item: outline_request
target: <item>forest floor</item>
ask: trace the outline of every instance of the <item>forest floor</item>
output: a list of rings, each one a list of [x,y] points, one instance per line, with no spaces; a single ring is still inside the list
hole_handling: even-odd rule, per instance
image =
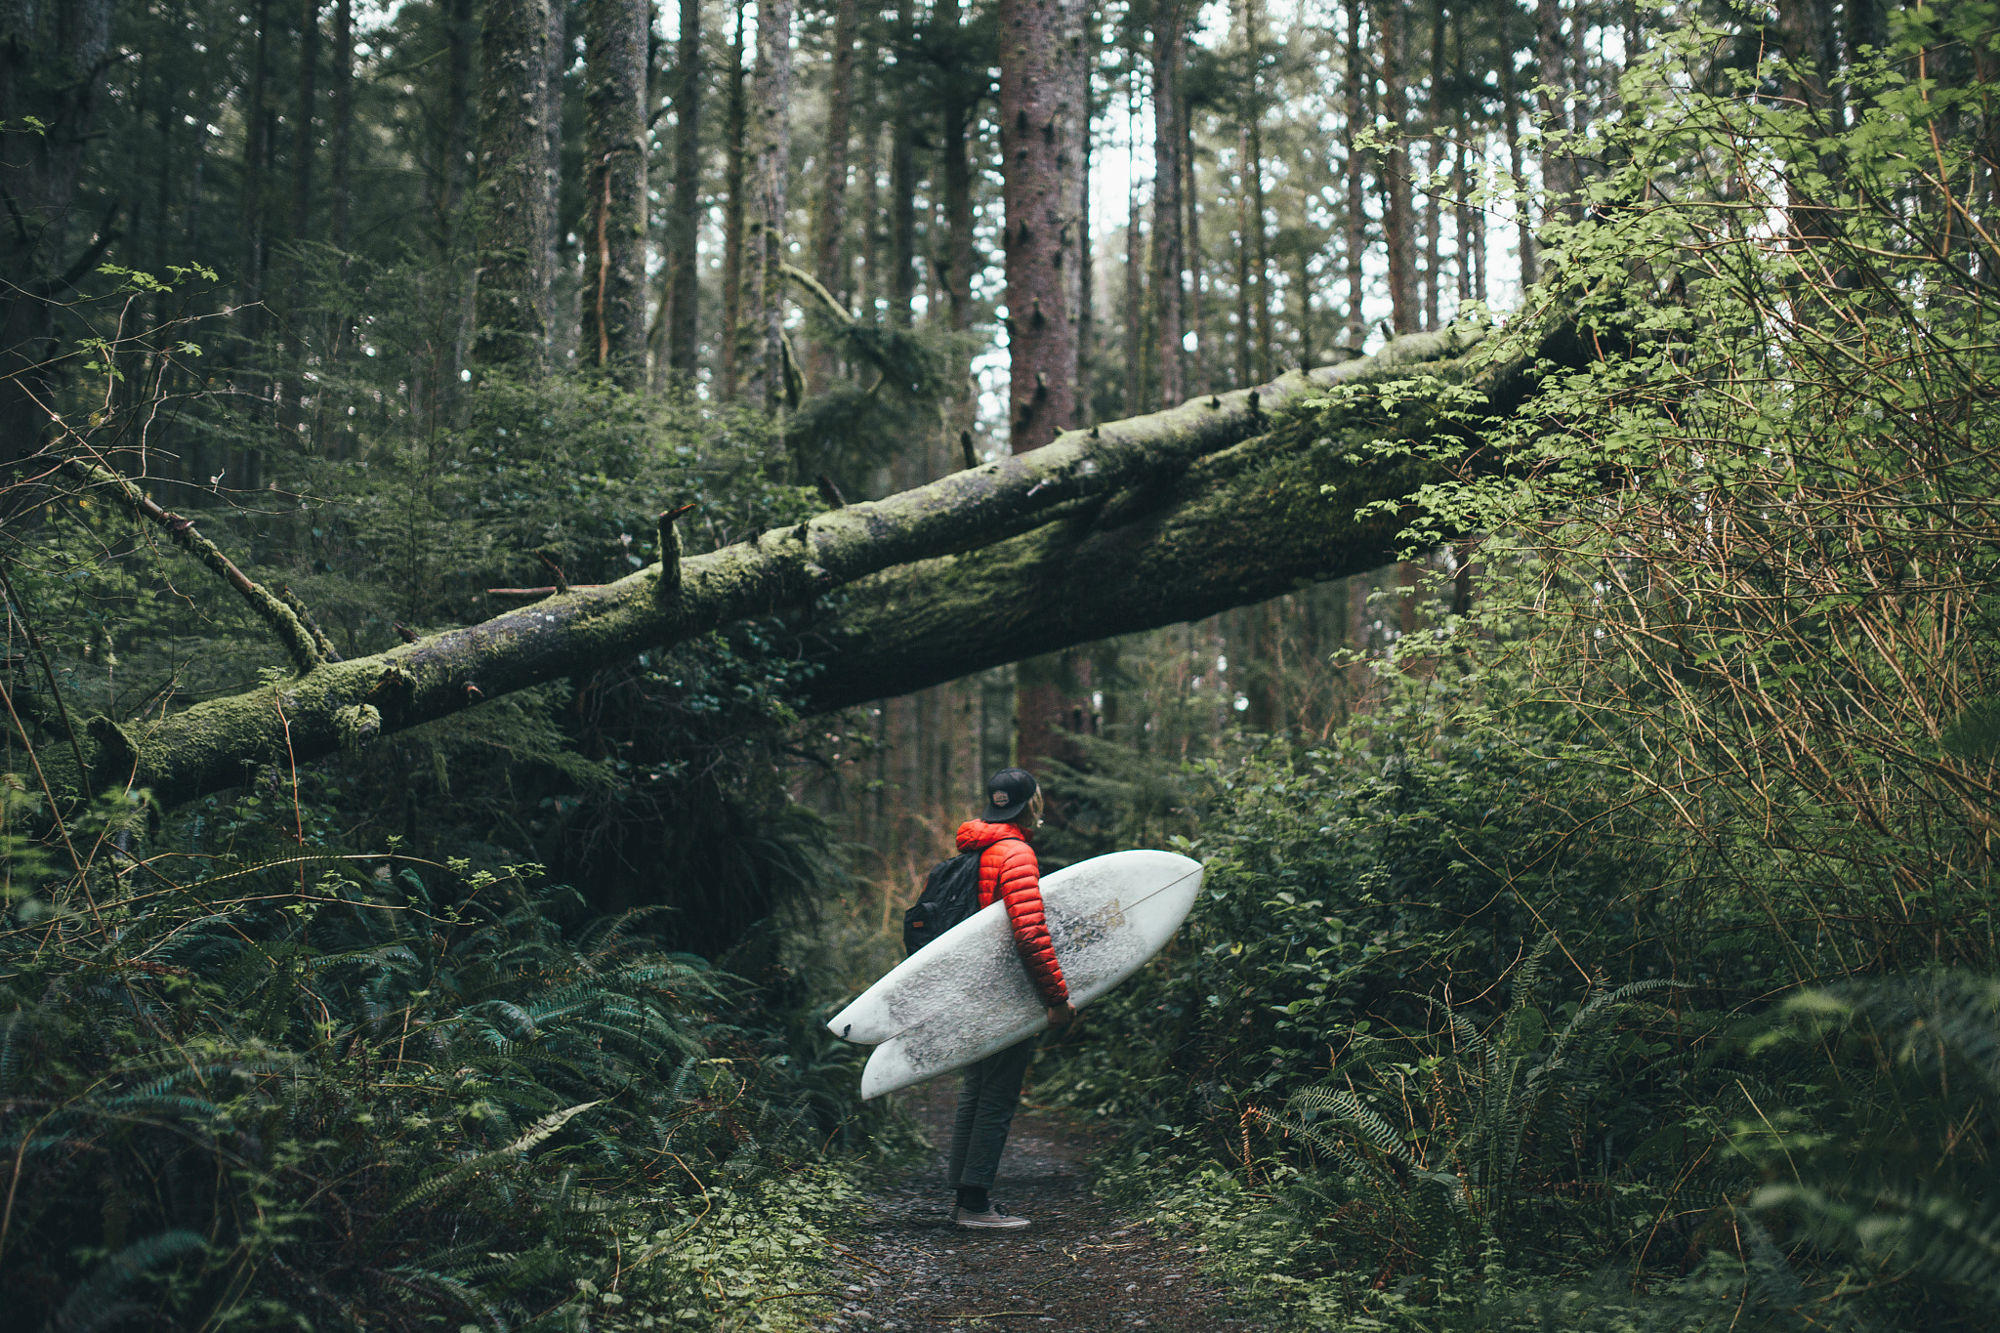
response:
[[[1091,1159],[1106,1144],[1102,1133],[1057,1110],[1024,1104],[1016,1116],[992,1197],[1006,1210],[1032,1219],[1026,1230],[986,1231],[958,1228],[951,1222],[944,1180],[957,1080],[944,1077],[912,1092],[907,1104],[933,1146],[914,1169],[884,1179],[836,1241],[834,1260],[846,1286],[824,1328],[844,1330],[981,1330],[1055,1327],[1070,1333],[1143,1329],[1153,1333],[1227,1333],[1261,1326],[1225,1313],[1227,1298],[1199,1275],[1200,1254],[1138,1219],[1120,1215],[1091,1192]]]

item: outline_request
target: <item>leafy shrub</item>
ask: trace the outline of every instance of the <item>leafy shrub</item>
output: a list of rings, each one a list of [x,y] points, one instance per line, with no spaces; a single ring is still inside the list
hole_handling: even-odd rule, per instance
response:
[[[154,860],[91,872],[0,939],[0,1150],[14,1164],[0,1236],[0,1278],[28,1325],[109,1326],[145,1311],[179,1325],[428,1327],[441,1318],[492,1328],[565,1321],[609,1297],[678,1292],[711,1317],[745,1297],[739,1282],[715,1306],[712,1268],[727,1247],[796,1255],[787,1222],[765,1227],[750,1201],[781,1179],[795,1211],[825,1207],[843,1188],[830,1176],[806,1184],[790,1174],[848,1114],[809,1072],[823,1046],[796,1043],[754,1010],[748,987],[694,956],[662,954],[645,942],[640,917],[589,918],[573,892],[541,883],[529,868],[498,874],[378,857],[293,857],[174,884]],[[658,1236],[640,1265],[622,1251],[627,1238]],[[703,1239],[726,1222],[730,1242]]]

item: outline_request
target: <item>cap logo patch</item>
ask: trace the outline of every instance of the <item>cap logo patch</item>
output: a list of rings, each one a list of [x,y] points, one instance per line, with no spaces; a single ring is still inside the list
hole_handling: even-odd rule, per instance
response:
[[[991,800],[994,805],[1003,807],[1009,804],[1011,799],[1010,795],[1004,791],[996,791],[991,794]]]

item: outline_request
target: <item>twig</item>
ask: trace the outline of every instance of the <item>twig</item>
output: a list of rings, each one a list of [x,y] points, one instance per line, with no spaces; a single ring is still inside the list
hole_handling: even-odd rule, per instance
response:
[[[122,475],[97,465],[73,458],[64,460],[62,468],[87,483],[107,488],[137,514],[163,528],[171,538],[234,587],[278,636],[300,674],[305,674],[321,664],[322,657],[310,632],[286,603],[240,570],[215,544],[196,530],[192,520],[165,510]]]

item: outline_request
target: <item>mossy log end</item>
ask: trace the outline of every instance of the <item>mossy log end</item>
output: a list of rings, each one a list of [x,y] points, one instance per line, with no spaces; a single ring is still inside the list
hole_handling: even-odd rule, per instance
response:
[[[814,603],[812,655],[824,666],[811,687],[812,703],[830,708],[920,687],[995,663],[1127,631],[1185,620],[1381,561],[1399,525],[1393,512],[1357,520],[1357,508],[1406,495],[1425,478],[1415,464],[1354,464],[1348,444],[1282,425],[1287,408],[1330,388],[1421,374],[1478,375],[1496,410],[1505,410],[1532,372],[1527,362],[1472,369],[1474,339],[1448,331],[1399,339],[1374,356],[1061,437],[1041,450],[988,463],[880,501],[852,504],[731,547],[679,561],[680,588],[664,588],[659,564],[603,587],[574,590],[489,620],[346,662],[322,662],[304,674],[145,723],[94,726],[93,783],[147,788],[165,806],[242,782],[257,764],[306,762],[607,660],[683,641],[742,619]],[[1415,438],[1467,428],[1403,419],[1386,429]]]

